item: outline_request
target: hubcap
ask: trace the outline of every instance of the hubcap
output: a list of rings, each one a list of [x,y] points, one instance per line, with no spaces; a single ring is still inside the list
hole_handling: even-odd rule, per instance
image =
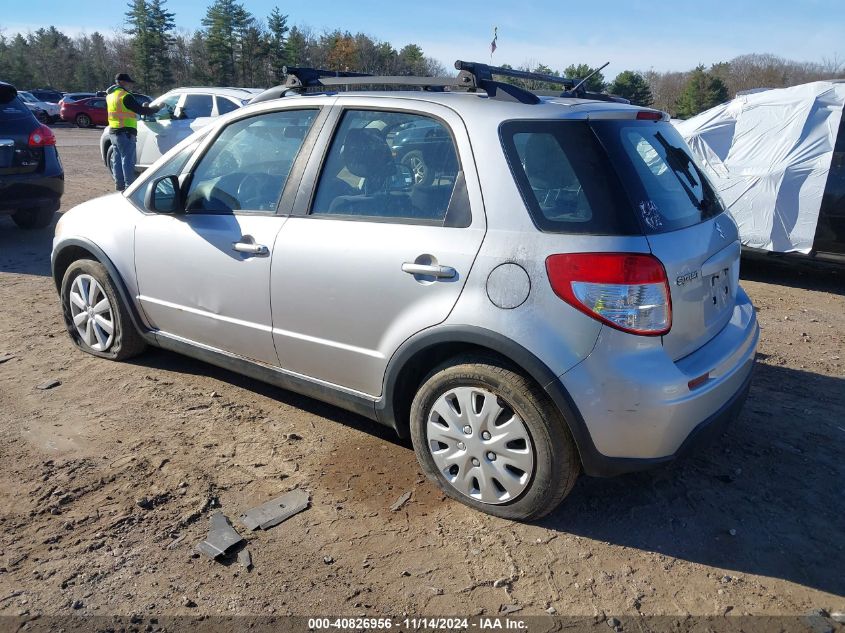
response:
[[[76,277],[72,284],[69,296],[71,316],[75,327],[81,339],[93,350],[103,352],[110,348],[114,340],[114,317],[111,305],[101,285],[90,275],[83,274]]]
[[[426,425],[428,447],[435,463],[449,484],[462,494],[483,503],[499,504],[514,500],[524,492],[531,480],[534,469],[534,458],[532,442],[525,424],[511,407],[489,390],[478,387],[457,387],[445,392],[436,400],[429,413]]]

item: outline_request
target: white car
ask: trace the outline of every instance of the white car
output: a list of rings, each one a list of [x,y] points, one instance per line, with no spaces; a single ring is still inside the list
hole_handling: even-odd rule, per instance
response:
[[[197,130],[209,124],[213,118],[237,109],[248,103],[251,98],[263,90],[246,88],[233,88],[193,87],[173,89],[151,102],[152,107],[161,104],[165,106],[157,114],[139,118],[138,125],[136,171],[143,171],[181,141]],[[101,156],[107,168],[111,171],[113,156],[112,140],[107,126],[100,139]]]
[[[30,93],[25,91],[19,91],[18,95],[26,104],[34,106],[46,112],[50,123],[51,123],[59,119],[59,105],[55,103],[51,103],[40,100]]]

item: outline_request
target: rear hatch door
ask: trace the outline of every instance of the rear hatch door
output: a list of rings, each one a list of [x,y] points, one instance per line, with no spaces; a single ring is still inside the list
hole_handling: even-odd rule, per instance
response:
[[[738,286],[740,247],[736,225],[725,211],[720,199],[692,158],[689,148],[671,124],[664,121],[606,120],[593,122],[592,126],[603,143],[623,181],[653,254],[662,262],[666,270],[671,295],[672,319],[671,331],[663,337],[664,347],[673,359],[680,359],[704,345],[730,321]]]
[[[31,173],[38,170],[43,159],[43,149],[39,147],[29,147],[29,140],[31,132],[40,125],[27,107],[8,84],[0,84],[0,176]]]

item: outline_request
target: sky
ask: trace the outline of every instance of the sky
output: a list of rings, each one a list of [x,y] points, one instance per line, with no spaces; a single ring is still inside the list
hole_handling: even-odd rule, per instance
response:
[[[390,42],[397,49],[410,42],[420,45],[425,53],[450,69],[456,59],[490,62],[490,44],[494,27],[498,27],[497,49],[493,57],[493,64],[530,65],[541,63],[559,71],[572,63],[585,63],[595,67],[610,61],[604,76],[612,77],[623,70],[687,70],[699,64],[708,65],[748,53],[770,53],[798,61],[845,60],[845,0],[773,0],[753,2],[719,0],[663,2],[605,0],[598,4],[568,0],[536,0],[469,2],[430,0],[424,2],[328,1],[245,0],[243,4],[254,16],[265,19],[275,6],[289,16],[289,25],[307,26],[318,32],[337,29],[362,32],[378,40]],[[100,31],[107,34],[122,27],[127,1],[77,0],[73,2],[1,0],[0,27],[5,36],[52,25],[71,35]],[[177,27],[192,30],[199,28],[209,1],[168,0],[166,5],[175,15]]]

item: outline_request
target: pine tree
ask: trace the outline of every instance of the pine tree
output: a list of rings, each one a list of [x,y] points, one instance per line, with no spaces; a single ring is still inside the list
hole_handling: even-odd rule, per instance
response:
[[[727,100],[728,92],[724,83],[721,79],[705,71],[704,66],[700,65],[692,71],[677,102],[676,109],[677,116],[681,118],[688,118],[696,115]]]
[[[242,5],[232,0],[216,0],[209,8],[201,23],[205,28],[206,46],[212,81],[219,85],[237,85],[239,65],[248,61],[243,59],[242,50],[243,37],[254,19]]]
[[[152,62],[151,69],[151,87],[158,91],[163,91],[172,84],[171,50],[174,40],[172,33],[175,27],[174,14],[164,7],[166,0],[151,0],[148,5],[149,15],[149,22],[150,42],[152,46],[151,57]]]
[[[653,101],[653,97],[649,86],[643,76],[634,71],[626,70],[619,74],[607,89],[610,93],[630,100],[632,104],[646,107],[652,105]]]
[[[268,22],[269,37],[268,38],[270,67],[273,77],[277,82],[281,82],[284,75],[283,71],[288,59],[287,54],[287,36],[289,29],[287,25],[288,16],[281,13],[278,7],[275,6],[269,17]]]

